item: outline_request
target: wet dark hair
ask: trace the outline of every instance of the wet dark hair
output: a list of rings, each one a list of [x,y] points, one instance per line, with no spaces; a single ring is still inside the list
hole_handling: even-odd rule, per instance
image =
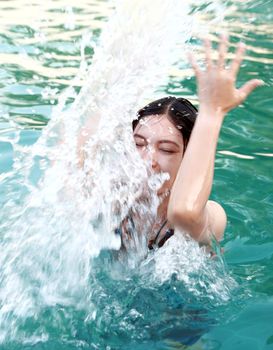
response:
[[[152,102],[147,105],[139,110],[137,114],[137,118],[133,120],[132,125],[134,131],[135,129],[141,119],[147,116],[156,115],[167,115],[176,128],[181,132],[183,138],[184,146],[184,151],[185,151],[197,116],[198,110],[187,99],[183,98],[178,98],[171,96],[167,96],[169,97],[162,98]]]

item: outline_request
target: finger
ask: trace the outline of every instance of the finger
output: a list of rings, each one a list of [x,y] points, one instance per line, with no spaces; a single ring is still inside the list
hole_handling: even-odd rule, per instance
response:
[[[211,42],[208,38],[204,39],[205,55],[205,61],[208,69],[210,69],[212,67],[211,50]]]
[[[195,59],[194,55],[193,55],[190,51],[187,56],[188,56],[188,59],[195,73],[196,77],[198,77],[200,73],[200,68]]]
[[[218,66],[220,69],[224,69],[225,67],[226,60],[226,56],[228,48],[228,44],[229,44],[228,40],[228,36],[224,34],[221,37],[219,48],[219,55],[218,62]]]
[[[265,85],[264,84],[263,80],[256,79],[252,79],[246,83],[238,90],[239,94],[239,103],[243,102],[246,98],[253,90],[259,86]]]
[[[244,43],[239,43],[239,44],[236,51],[235,57],[233,61],[230,69],[233,75],[236,76],[240,68],[241,63],[243,59],[243,57],[246,47]]]

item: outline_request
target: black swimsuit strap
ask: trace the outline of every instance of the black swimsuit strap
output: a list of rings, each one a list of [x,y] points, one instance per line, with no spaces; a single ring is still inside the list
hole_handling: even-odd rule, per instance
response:
[[[167,221],[168,220],[165,220],[158,230],[156,235],[154,239],[150,240],[148,246],[150,250],[153,249],[154,244],[156,243],[161,232],[165,225],[166,225]],[[158,244],[158,247],[164,246],[163,245],[167,239],[173,235],[173,230],[167,230],[166,233],[166,235],[162,238]]]
[[[157,232],[155,238],[149,241],[148,246],[149,249],[152,250],[157,241],[162,230],[166,224],[167,222],[167,220],[165,220]],[[172,229],[168,229],[165,234],[163,238],[158,242],[158,247],[162,247],[167,240],[174,234],[174,230]],[[122,227],[120,227],[116,229],[115,228],[114,232],[122,237]],[[130,218],[129,217],[130,223],[134,230],[134,223],[132,219]],[[128,234],[131,235],[132,233],[132,231],[129,227]]]
[[[159,248],[163,246],[166,241],[172,236],[174,235],[174,229],[168,229],[165,234],[163,238],[158,242],[158,246]]]
[[[166,224],[167,222],[167,220],[165,220],[159,229],[154,239],[154,242],[156,242],[162,230]]]

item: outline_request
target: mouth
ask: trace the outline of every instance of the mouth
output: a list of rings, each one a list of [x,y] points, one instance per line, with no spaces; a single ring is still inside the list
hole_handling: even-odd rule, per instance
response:
[[[157,192],[158,197],[162,198],[163,199],[167,198],[170,195],[171,191],[170,189],[164,189],[163,185]]]

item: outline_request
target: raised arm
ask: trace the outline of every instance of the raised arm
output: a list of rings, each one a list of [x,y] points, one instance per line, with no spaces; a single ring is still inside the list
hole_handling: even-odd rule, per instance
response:
[[[201,69],[191,54],[189,58],[197,79],[199,103],[199,112],[184,156],[172,189],[168,209],[168,219],[172,225],[186,231],[197,241],[209,244],[213,234],[217,240],[221,240],[226,224],[226,216],[222,207],[217,203],[208,200],[211,192],[214,172],[214,165],[217,142],[222,124],[226,113],[243,102],[246,98],[257,86],[262,85],[263,81],[256,79],[248,81],[243,87],[236,89],[235,85],[237,76],[242,60],[245,49],[243,43],[239,44],[233,61],[230,66],[226,69],[226,59],[228,44],[228,37],[222,36],[220,41],[218,58],[216,62],[211,61],[211,44],[209,40],[205,40],[205,70]]]
[[[79,167],[83,167],[86,156],[85,153],[86,142],[87,143],[91,137],[95,135],[98,129],[100,121],[100,115],[98,114],[89,119],[88,123],[82,128],[79,134],[78,138],[77,149],[79,160]]]

